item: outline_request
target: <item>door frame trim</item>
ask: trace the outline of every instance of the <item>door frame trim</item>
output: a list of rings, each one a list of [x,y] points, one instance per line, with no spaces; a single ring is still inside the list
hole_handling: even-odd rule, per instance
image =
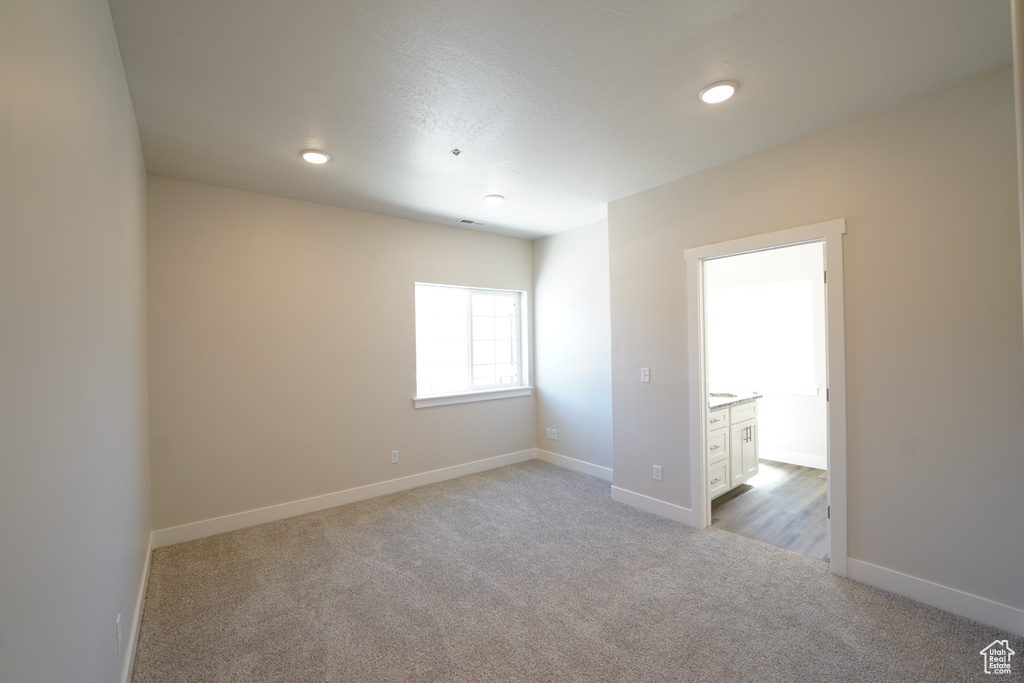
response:
[[[831,513],[829,526],[831,571],[840,576],[847,576],[847,467],[844,280],[843,271],[843,236],[846,232],[846,218],[839,219],[684,250],[687,284],[689,395],[689,454],[692,519],[693,526],[704,528],[710,525],[711,503],[707,489],[707,465],[704,457],[706,436],[707,401],[702,398],[706,392],[705,278],[704,265],[707,260],[813,242],[823,242],[825,268],[828,275],[825,289],[827,390],[828,394],[828,503]]]

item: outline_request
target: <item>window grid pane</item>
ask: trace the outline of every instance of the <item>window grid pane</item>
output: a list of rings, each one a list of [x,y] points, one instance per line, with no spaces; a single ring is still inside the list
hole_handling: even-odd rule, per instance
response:
[[[482,290],[434,285],[416,284],[416,334],[417,394],[422,396],[496,387],[521,385],[519,338],[519,293],[496,290]]]
[[[470,382],[466,368],[469,358],[467,337],[468,323],[466,312],[468,304],[468,292],[454,288],[426,287],[417,286],[415,291],[416,305],[417,373],[417,393],[421,395],[460,392],[469,388]]]
[[[516,315],[517,309],[516,302],[518,295],[497,292],[488,294],[476,293],[472,296],[473,331],[473,388],[485,388],[519,383],[519,373],[513,365],[516,361],[511,350],[515,343]]]

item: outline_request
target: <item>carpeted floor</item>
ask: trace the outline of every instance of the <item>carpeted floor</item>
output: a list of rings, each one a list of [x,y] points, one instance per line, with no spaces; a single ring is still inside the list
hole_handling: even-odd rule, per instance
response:
[[[1024,652],[1021,639],[883,591],[835,577],[822,562],[720,531],[699,531],[611,501],[608,482],[535,461],[154,551],[134,672],[133,683],[166,682],[565,681],[569,682],[768,681],[985,681],[980,650],[994,640],[1008,638],[1015,652]]]

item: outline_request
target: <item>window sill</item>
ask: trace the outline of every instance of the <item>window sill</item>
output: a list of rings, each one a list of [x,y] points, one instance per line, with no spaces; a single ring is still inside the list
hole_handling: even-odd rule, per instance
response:
[[[414,397],[413,402],[416,409],[455,404],[517,397],[533,395],[533,388],[528,386],[520,387],[469,392],[423,397]]]

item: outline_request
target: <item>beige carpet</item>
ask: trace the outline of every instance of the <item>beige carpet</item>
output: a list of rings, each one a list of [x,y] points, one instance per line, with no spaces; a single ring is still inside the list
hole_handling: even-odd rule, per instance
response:
[[[636,682],[689,681],[986,681],[979,651],[995,639],[1009,638],[1014,651],[1024,653],[1021,639],[929,607],[831,575],[825,563],[722,532],[697,531],[611,501],[607,482],[534,461],[371,500],[154,551],[133,682],[523,681]]]

